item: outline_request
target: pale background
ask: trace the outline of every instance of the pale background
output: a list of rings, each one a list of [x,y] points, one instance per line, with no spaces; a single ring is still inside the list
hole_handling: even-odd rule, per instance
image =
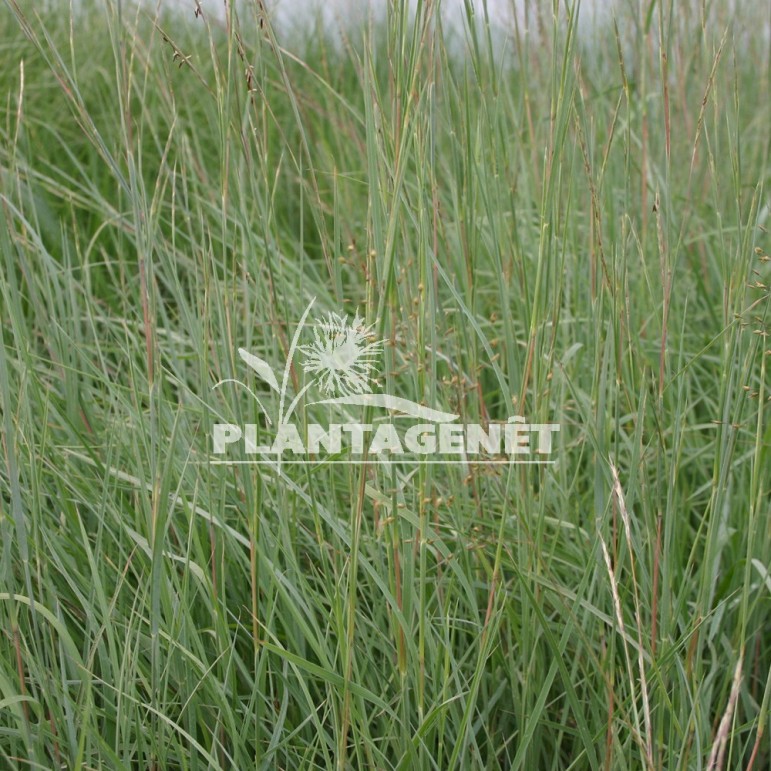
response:
[[[279,34],[318,28],[316,22],[321,18],[328,37],[333,40],[343,34],[349,34],[360,28],[370,12],[377,18],[385,15],[390,0],[264,0]],[[766,0],[712,0],[703,4],[702,0],[674,0],[677,21],[689,16],[693,24],[701,17],[701,9],[706,6],[709,18],[721,32],[728,18],[737,12],[735,31],[738,39],[747,36],[765,40],[771,39],[771,4]],[[579,15],[579,32],[585,43],[597,35],[597,40],[613,40],[612,19],[617,16],[622,34],[631,32],[630,26],[636,20],[646,13],[651,0],[582,0]],[[520,23],[520,32],[527,32],[525,6],[530,8],[529,18],[533,20],[535,8],[548,17],[552,7],[552,0],[487,0],[486,7],[497,41],[504,40],[512,35],[514,28],[513,19],[516,14]],[[223,19],[225,5],[223,0],[166,0],[142,0],[146,5],[180,10],[182,18],[192,19],[198,3],[210,22]],[[464,0],[442,0],[441,7],[447,28],[463,34]],[[235,0],[243,22],[252,16],[255,0]],[[484,18],[484,3],[480,0],[472,0],[478,18]],[[409,0],[411,7],[416,7],[416,0]]]

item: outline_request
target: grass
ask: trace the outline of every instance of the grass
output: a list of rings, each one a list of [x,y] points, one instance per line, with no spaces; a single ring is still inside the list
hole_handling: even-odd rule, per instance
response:
[[[771,485],[768,366],[771,137],[769,18],[762,5],[632,3],[592,36],[577,33],[575,7],[529,3],[506,43],[486,26],[481,5],[466,4],[466,32],[444,29],[433,2],[420,2],[416,18],[397,2],[382,23],[344,31],[340,42],[277,33],[257,3],[245,3],[227,19],[149,13],[114,1],[70,10],[8,0],[0,12],[0,81],[5,109],[0,127],[0,399],[2,426],[0,477],[0,765],[5,768],[138,769],[755,769],[769,768]],[[483,423],[520,412],[532,422],[560,422],[553,466],[285,465],[282,469],[212,464],[212,424],[258,422],[258,408],[243,390],[217,381],[244,375],[239,346],[281,369],[297,324],[312,297],[318,310],[362,312],[386,340],[382,389]],[[326,419],[322,408],[302,404],[303,420]]]

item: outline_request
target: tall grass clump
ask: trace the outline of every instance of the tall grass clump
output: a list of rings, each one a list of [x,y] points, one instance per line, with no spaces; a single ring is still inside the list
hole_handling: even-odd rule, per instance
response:
[[[769,16],[764,4],[634,2],[587,28],[577,2],[523,3],[504,31],[489,24],[484,2],[463,2],[463,26],[448,26],[436,1],[392,2],[382,20],[303,37],[273,25],[268,2],[228,4],[220,16],[192,0],[178,13],[116,0],[76,4],[5,0],[0,13],[0,412],[0,766],[24,769],[764,769],[771,764],[768,717],[771,688],[771,427],[768,420],[771,136]],[[384,341],[381,390],[485,424],[516,414],[561,425],[550,465],[315,463],[271,466],[213,463],[212,426],[219,422],[266,424],[254,398],[229,380],[245,377],[240,347],[282,372],[296,327],[312,300],[314,312],[360,313]],[[325,420],[328,414],[309,397],[296,408],[300,421]],[[265,401],[272,396],[254,378],[245,382]]]

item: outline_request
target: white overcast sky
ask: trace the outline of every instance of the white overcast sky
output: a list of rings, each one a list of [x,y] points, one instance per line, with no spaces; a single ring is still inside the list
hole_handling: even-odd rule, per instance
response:
[[[349,24],[363,18],[369,9],[383,13],[388,4],[388,0],[263,0],[276,19],[282,23],[301,23],[312,19],[320,10],[323,17],[327,23],[335,24],[341,21]],[[511,18],[512,9],[524,7],[526,0],[487,0],[487,8],[491,19],[497,23],[504,23]],[[588,18],[605,15],[611,6],[623,3],[629,4],[629,0],[582,0],[582,14]],[[443,0],[442,5],[447,18],[462,19],[464,4],[463,0]],[[215,15],[222,14],[224,6],[223,0],[197,0],[203,9]],[[193,11],[196,5],[196,0],[161,0],[161,4],[178,6],[182,9]],[[529,0],[532,7],[539,3],[551,7],[551,0]],[[483,7],[483,0],[474,0],[473,5],[481,15]],[[236,0],[245,5],[256,0]],[[411,0],[410,4],[414,7],[416,2]]]
[[[263,0],[270,11],[279,31],[295,28],[308,28],[321,13],[328,31],[334,36],[336,30],[346,29],[349,33],[361,23],[370,8],[378,15],[384,14],[390,0]],[[586,37],[595,31],[604,40],[611,31],[607,25],[615,11],[620,18],[623,32],[623,20],[638,17],[641,2],[646,9],[651,0],[581,0],[579,31]],[[746,34],[763,37],[768,40],[771,27],[771,4],[766,0],[710,0],[705,6],[724,20],[728,8],[738,8],[742,16],[747,16],[741,26]],[[532,9],[538,6],[548,14],[553,0],[487,0],[487,8],[492,24],[504,33],[513,28],[511,21],[515,12],[524,19],[523,9],[527,4]],[[452,26],[461,30],[464,16],[464,0],[442,0],[443,17]],[[196,7],[196,0],[142,0],[150,6],[175,7],[191,19]],[[222,17],[225,5],[223,0],[197,0],[204,12],[211,18]],[[696,10],[695,17],[699,17],[703,0],[675,0],[675,7],[681,9],[690,1]],[[472,0],[478,15],[483,13],[484,0]],[[244,7],[255,4],[258,0],[229,0]],[[417,0],[408,0],[414,8]]]

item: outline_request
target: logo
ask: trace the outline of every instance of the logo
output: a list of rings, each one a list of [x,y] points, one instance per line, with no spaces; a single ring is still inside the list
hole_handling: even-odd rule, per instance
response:
[[[219,381],[214,388],[230,382],[246,390],[260,408],[266,424],[217,423],[213,425],[211,462],[218,464],[347,464],[550,464],[554,434],[561,429],[558,423],[529,424],[522,415],[510,415],[506,422],[460,423],[460,415],[431,407],[408,399],[375,390],[377,367],[383,353],[385,340],[377,339],[374,324],[367,325],[362,317],[326,312],[309,325],[308,318],[316,299],[312,299],[294,332],[280,382],[275,371],[264,359],[240,347],[239,358],[259,379],[254,389],[242,380],[230,378]],[[293,393],[291,376],[297,358],[305,383]],[[321,423],[308,419],[325,411],[329,421]]]

